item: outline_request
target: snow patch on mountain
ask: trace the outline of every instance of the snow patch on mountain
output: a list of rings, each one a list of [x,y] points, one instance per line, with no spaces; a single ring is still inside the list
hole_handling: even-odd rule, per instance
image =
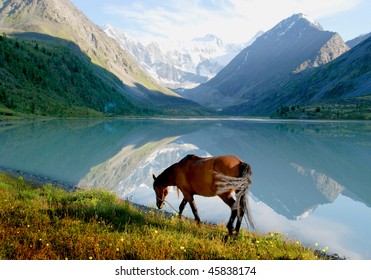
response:
[[[111,37],[118,41],[122,47],[132,55],[138,64],[160,83],[170,88],[192,88],[211,79],[239,53],[243,49],[254,42],[256,38],[262,34],[262,32],[258,33],[254,38],[245,44],[226,44],[217,36],[210,34],[188,41],[160,41],[147,44],[134,39],[121,30],[106,24],[102,29]]]
[[[308,16],[308,15],[300,13],[299,15],[298,13],[298,17],[302,18],[306,20],[314,27],[320,30],[323,30],[322,26],[315,20]]]

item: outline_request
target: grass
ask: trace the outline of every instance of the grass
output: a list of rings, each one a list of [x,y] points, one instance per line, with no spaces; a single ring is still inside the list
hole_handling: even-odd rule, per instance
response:
[[[306,248],[298,242],[288,240],[280,234],[272,233],[265,235],[259,235],[241,229],[239,237],[225,239],[227,231],[224,225],[197,224],[187,219],[181,220],[174,216],[169,217],[152,210],[141,210],[127,201],[123,201],[110,192],[102,190],[80,190],[69,192],[50,185],[37,188],[32,187],[20,177],[14,178],[4,174],[0,174],[0,259],[16,259],[29,260],[33,259],[52,260],[68,259],[79,260],[89,260],[140,259],[145,260],[168,259],[175,260],[194,259],[262,259],[266,260],[277,259],[317,259],[323,257],[318,257],[312,249]]]
[[[346,104],[346,102],[341,103],[337,104],[312,104],[308,105],[286,106],[277,109],[275,113],[270,116],[276,118],[301,119],[316,119],[339,120],[371,120],[371,104],[369,99],[363,99],[359,98],[352,103]]]

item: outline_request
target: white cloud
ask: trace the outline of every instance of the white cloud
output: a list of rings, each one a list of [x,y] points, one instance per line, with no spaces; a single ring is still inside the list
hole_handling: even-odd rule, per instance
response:
[[[130,1],[126,4],[114,5],[106,5],[104,12],[113,15],[118,15],[122,18],[123,26],[130,35],[135,37],[160,38],[166,39],[187,40],[210,33],[215,34],[227,41],[244,42],[248,40],[260,30],[267,30],[283,19],[295,13],[302,12],[318,20],[349,10],[357,6],[362,0],[284,0],[280,1],[262,0],[191,0],[171,0],[169,1]]]

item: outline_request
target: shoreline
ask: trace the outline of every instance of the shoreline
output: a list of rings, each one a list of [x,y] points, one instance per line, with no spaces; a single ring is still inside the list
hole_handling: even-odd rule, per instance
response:
[[[169,115],[163,116],[126,116],[104,117],[59,117],[47,116],[43,117],[39,116],[28,117],[12,118],[1,118],[0,114],[0,123],[23,122],[29,122],[57,120],[98,120],[103,121],[126,120],[144,120],[187,121],[244,121],[267,122],[336,122],[371,122],[371,119],[354,119],[350,118],[346,119],[316,118],[279,118],[267,116],[234,116],[222,115],[200,116],[173,116]]]
[[[0,167],[0,173],[3,173],[14,178],[22,177],[24,181],[25,181],[30,185],[35,188],[40,188],[45,185],[50,184],[57,188],[61,188],[67,191],[75,191],[81,189],[76,186],[70,185],[69,184],[40,175],[37,175],[30,173],[13,169]],[[151,211],[152,212],[163,215],[167,218],[170,218],[176,216],[176,214],[139,204],[133,202],[129,200],[126,200],[138,209],[147,213]],[[321,250],[314,250],[318,256],[320,256],[328,260],[350,260],[345,256],[340,256],[339,254],[335,253],[322,252]],[[215,225],[217,224],[206,222],[202,222],[205,224]],[[189,219],[189,218],[182,216],[183,219]]]
[[[33,174],[31,173],[13,169],[8,168],[0,167],[0,172],[10,177],[16,178],[22,177],[24,181],[26,181],[31,187],[36,188],[40,188],[50,183],[54,188],[60,188],[66,191],[71,192],[82,189],[84,188],[80,188],[76,185],[67,184],[67,183],[53,179],[40,175]],[[167,217],[175,216],[174,213],[169,212],[155,208],[150,207],[130,201],[129,199],[125,199],[137,208],[146,212],[150,211],[163,214]],[[126,200],[121,198],[119,199]]]
[[[0,173],[3,173],[11,177],[16,178],[22,177],[25,181],[33,187],[35,188],[39,188],[43,186],[48,184],[52,184],[54,187],[61,188],[67,191],[73,191],[78,189],[78,187],[61,181],[46,177],[46,176],[34,174],[29,172],[8,168],[2,167],[0,167]]]

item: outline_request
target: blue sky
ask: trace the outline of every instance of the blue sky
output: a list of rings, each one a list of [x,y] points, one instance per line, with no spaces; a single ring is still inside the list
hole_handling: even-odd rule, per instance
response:
[[[226,42],[246,42],[260,30],[267,31],[281,20],[299,12],[303,13],[319,22],[325,30],[338,32],[344,40],[349,40],[361,34],[371,32],[371,0],[365,0],[238,0],[168,0],[164,1],[146,0],[139,1],[123,0],[69,0],[74,4],[95,23],[99,25],[110,24],[123,30],[132,37],[148,41],[155,41],[172,39],[179,40],[188,40],[208,34],[214,34],[220,37]]]

